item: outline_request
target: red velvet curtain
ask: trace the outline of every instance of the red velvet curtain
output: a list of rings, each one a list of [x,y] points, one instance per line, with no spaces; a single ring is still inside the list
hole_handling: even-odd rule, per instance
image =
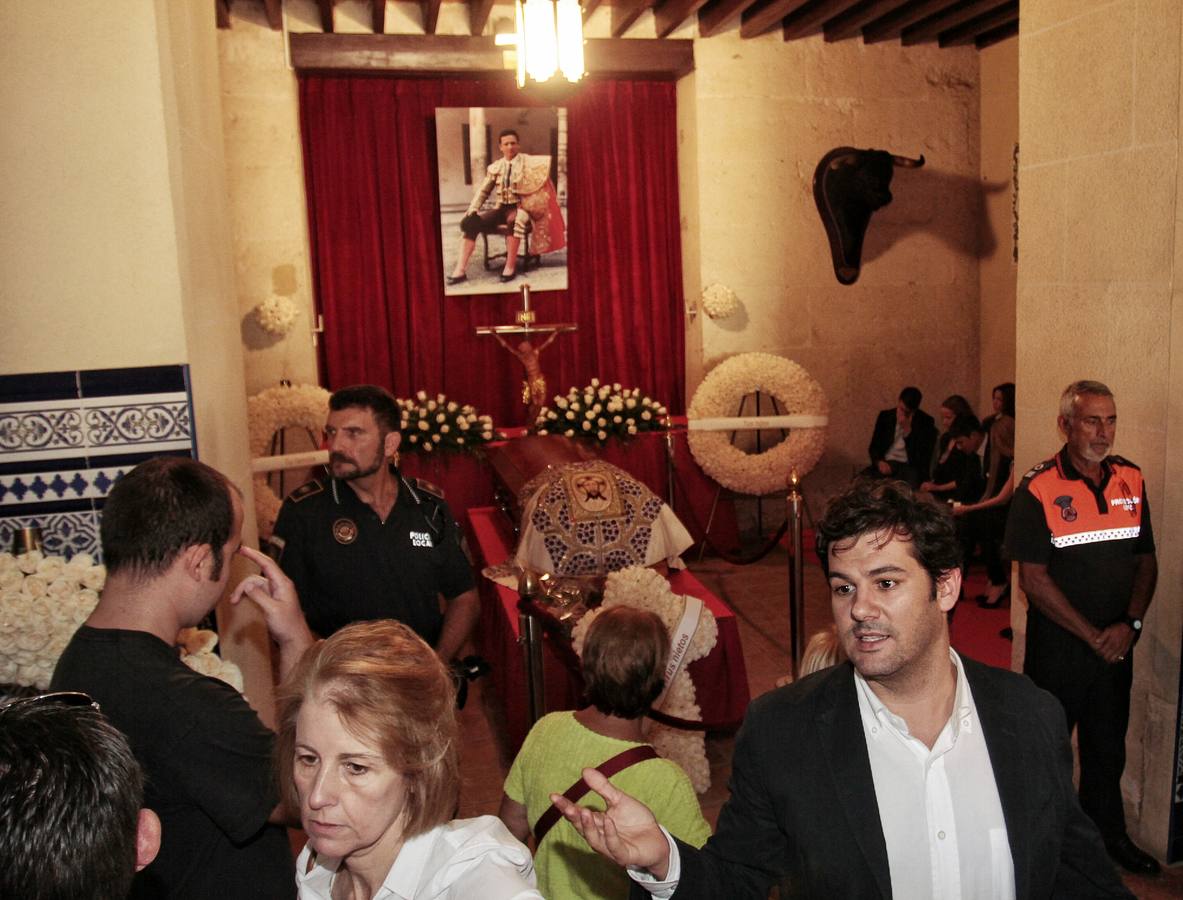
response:
[[[537,106],[507,82],[472,79],[429,80],[306,75],[300,78],[300,106],[316,300],[325,323],[320,362],[323,382],[330,389],[361,382],[381,384],[401,397],[421,389],[475,405],[501,425],[523,424],[520,364],[490,338],[473,334],[476,325],[511,323],[520,303],[519,293],[447,297],[443,295],[434,124],[436,106]],[[578,333],[560,336],[542,355],[551,394],[595,378],[641,388],[676,412],[684,409],[684,356],[674,84],[657,82],[597,81],[586,83],[567,104],[569,128],[569,290],[531,294],[540,322],[577,322]]]

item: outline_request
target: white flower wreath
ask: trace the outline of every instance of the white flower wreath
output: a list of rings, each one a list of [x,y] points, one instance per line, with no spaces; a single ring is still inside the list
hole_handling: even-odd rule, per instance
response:
[[[690,419],[734,416],[742,397],[757,390],[773,395],[785,414],[828,415],[828,403],[822,388],[801,366],[783,357],[762,353],[746,353],[724,360],[709,373],[697,390],[688,410]],[[824,427],[792,428],[787,438],[768,450],[758,454],[750,454],[732,444],[727,431],[689,431],[688,441],[692,454],[702,470],[725,487],[743,494],[758,496],[784,491],[791,469],[803,476],[815,466],[824,450],[826,431]]]
[[[290,332],[298,313],[297,305],[288,297],[279,295],[271,295],[265,300],[255,306],[253,312],[256,320],[260,327],[269,334],[278,337],[284,337]]]
[[[268,456],[273,435],[283,427],[304,427],[316,435],[322,432],[327,416],[330,393],[321,387],[312,385],[294,385],[268,388],[248,399],[248,428],[251,457]],[[265,537],[271,534],[281,506],[281,500],[270,487],[262,474],[253,477],[257,523],[261,535]]]
[[[739,299],[734,291],[720,283],[713,283],[704,289],[701,298],[702,309],[710,319],[719,319],[729,317],[739,310]]]
[[[651,611],[657,614],[671,633],[679,625],[685,602],[683,597],[674,593],[666,578],[652,568],[633,566],[607,575],[602,605],[580,618],[572,630],[572,641],[575,652],[581,656],[588,627],[602,610],[615,606],[627,606]],[[661,756],[675,762],[684,769],[698,793],[704,793],[710,786],[710,768],[706,757],[704,732],[676,729],[650,720],[648,739]],[[701,709],[697,703],[694,684],[684,665],[669,685],[660,708],[664,713],[685,720],[702,721]],[[686,664],[706,656],[716,644],[718,633],[717,621],[705,606],[685,657]]]

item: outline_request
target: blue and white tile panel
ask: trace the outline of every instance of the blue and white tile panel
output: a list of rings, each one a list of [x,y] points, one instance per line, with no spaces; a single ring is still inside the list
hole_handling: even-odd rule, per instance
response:
[[[0,376],[0,550],[8,550],[16,528],[34,525],[42,529],[46,551],[69,556],[85,551],[100,559],[99,530],[103,501],[117,479],[144,459],[163,454],[197,456],[188,367],[181,365]]]

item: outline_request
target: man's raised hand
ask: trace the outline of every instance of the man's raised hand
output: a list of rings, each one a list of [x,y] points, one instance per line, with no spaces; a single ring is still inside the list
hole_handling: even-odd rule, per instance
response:
[[[305,621],[293,583],[270,557],[247,546],[241,546],[238,553],[258,565],[262,571],[262,575],[249,575],[238,584],[230,596],[230,604],[238,604],[244,596],[250,598],[262,611],[269,633],[279,646],[281,653],[281,674],[285,674],[306,648],[313,643],[314,638]]]
[[[646,869],[660,881],[666,878],[669,865],[669,843],[649,808],[631,796],[619,790],[595,768],[584,768],[582,776],[587,785],[604,799],[607,807],[606,812],[598,812],[576,805],[557,793],[550,795],[551,801],[596,852],[622,866],[632,866]]]

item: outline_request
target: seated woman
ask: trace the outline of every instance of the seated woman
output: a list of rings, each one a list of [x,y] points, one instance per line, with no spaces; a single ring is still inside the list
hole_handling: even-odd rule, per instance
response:
[[[945,501],[955,498],[957,477],[965,465],[964,454],[958,448],[953,440],[952,425],[958,419],[964,417],[976,418],[969,403],[963,396],[954,394],[946,398],[938,410],[942,429],[938,439],[937,459],[934,464],[931,479],[922,483],[919,489],[930,492],[937,500]]]
[[[459,794],[454,683],[432,648],[403,624],[381,620],[350,625],[310,649],[280,689],[277,751],[283,800],[290,808],[298,810],[308,841],[297,861],[296,880],[301,900],[369,900],[373,898],[538,898],[530,853],[492,816],[449,821]]]
[[[533,829],[540,890],[550,900],[578,898],[627,898],[630,882],[624,870],[596,854],[562,816],[545,831],[539,824],[551,807],[550,793],[563,793],[580,781],[583,767],[615,768],[603,764],[645,745],[641,719],[661,693],[670,640],[660,617],[649,611],[617,605],[597,613],[587,632],[581,657],[586,695],[592,705],[580,711],[550,713],[537,723],[526,738],[506,780],[500,814],[512,833],[524,842]],[[674,835],[697,848],[711,835],[687,775],[675,763],[657,757],[631,764],[610,776],[613,784],[643,801]],[[592,808],[604,809],[599,796],[592,791],[580,802]]]

